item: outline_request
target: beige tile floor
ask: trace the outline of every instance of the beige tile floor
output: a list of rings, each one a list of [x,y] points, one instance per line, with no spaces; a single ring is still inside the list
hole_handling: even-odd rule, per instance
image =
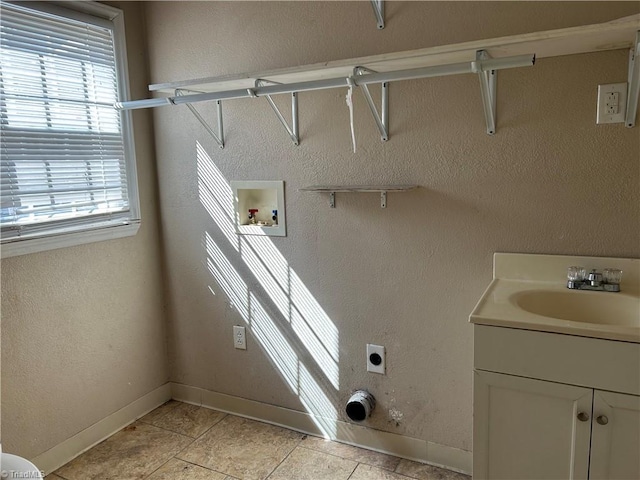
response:
[[[324,440],[267,424],[172,400],[102,442],[46,477],[47,480],[114,480],[137,479],[160,480],[408,480],[470,480],[470,477],[446,470],[367,450]]]

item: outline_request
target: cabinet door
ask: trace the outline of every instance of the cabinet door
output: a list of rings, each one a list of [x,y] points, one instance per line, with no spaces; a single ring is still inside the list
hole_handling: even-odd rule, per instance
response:
[[[618,480],[629,479],[635,480],[640,479],[640,397],[636,396],[601,391],[595,390],[594,397],[590,474],[590,479],[614,479]]]
[[[533,479],[537,480],[550,479],[570,480],[587,478],[589,461],[590,418],[593,393],[590,389],[519,377],[475,370],[474,376],[473,476],[474,480],[487,479]]]

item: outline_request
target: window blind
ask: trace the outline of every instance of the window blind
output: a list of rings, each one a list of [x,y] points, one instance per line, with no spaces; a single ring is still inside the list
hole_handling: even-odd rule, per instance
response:
[[[3,242],[22,236],[71,231],[102,221],[120,223],[130,221],[125,152],[120,114],[112,105],[119,100],[113,30],[101,22],[95,24],[31,9],[26,6],[1,2],[0,85],[1,149],[0,214]]]

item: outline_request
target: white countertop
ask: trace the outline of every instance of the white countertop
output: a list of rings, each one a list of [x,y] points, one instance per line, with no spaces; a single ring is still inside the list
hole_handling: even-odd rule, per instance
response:
[[[640,273],[640,259],[622,259],[595,257],[573,257],[563,256],[496,253],[494,259],[494,278],[470,315],[470,323],[523,329],[640,343],[640,294],[638,288]],[[622,308],[628,321],[626,325],[604,319],[600,321],[575,321],[533,313],[522,308],[518,303],[522,295],[529,295],[533,292],[545,294],[550,298],[557,296],[564,298],[575,295],[576,302],[585,301],[601,303],[606,311],[611,304],[612,316]],[[566,268],[572,265],[580,265],[589,269],[618,268],[623,269],[622,291],[618,293],[582,291],[570,290],[566,288]],[[545,309],[553,311],[553,305],[545,305]]]

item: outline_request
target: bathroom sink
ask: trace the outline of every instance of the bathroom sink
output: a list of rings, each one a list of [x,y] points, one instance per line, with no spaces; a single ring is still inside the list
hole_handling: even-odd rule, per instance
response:
[[[479,325],[520,329],[634,343],[640,344],[640,259],[523,254],[512,254],[496,253],[494,257],[494,277],[470,315],[470,322]],[[621,293],[567,289],[567,273],[569,265],[587,265],[589,269],[602,271],[608,267],[624,271],[621,284]]]
[[[616,293],[610,293],[568,290],[564,291],[552,290],[526,290],[514,294],[513,299],[518,307],[528,312],[541,316],[576,322],[605,325],[615,325],[640,328],[640,298]]]

